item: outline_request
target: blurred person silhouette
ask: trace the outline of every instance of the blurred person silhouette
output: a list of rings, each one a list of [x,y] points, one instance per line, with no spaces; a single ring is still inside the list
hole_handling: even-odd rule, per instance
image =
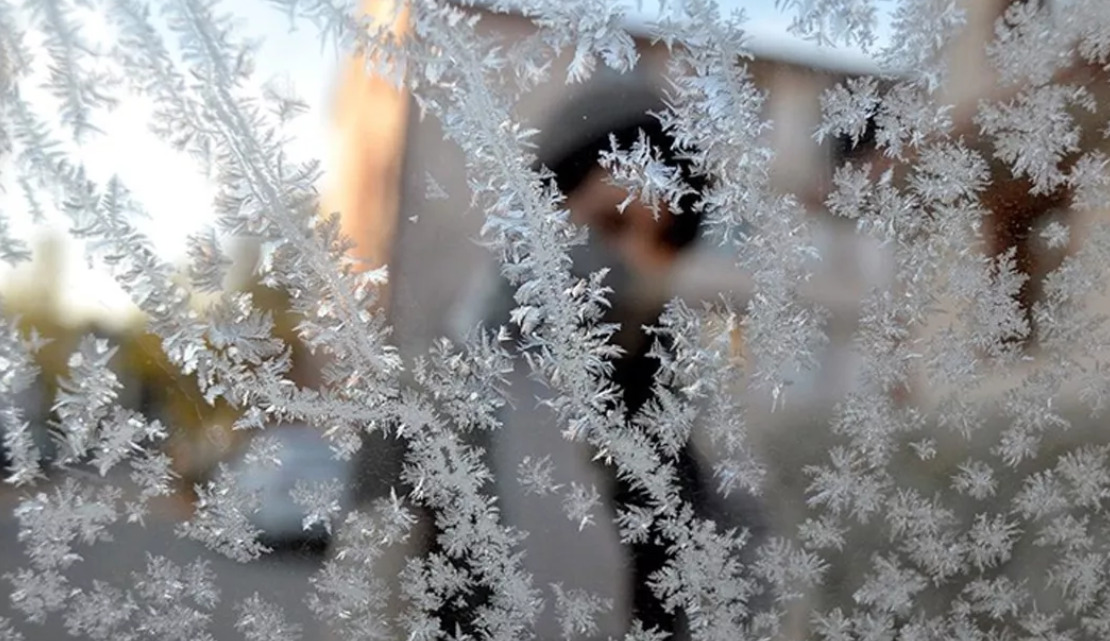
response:
[[[666,108],[663,99],[651,83],[633,74],[600,77],[555,111],[538,136],[534,169],[546,168],[555,187],[564,195],[571,222],[588,228],[588,242],[572,251],[573,273],[581,278],[603,267],[609,270],[603,284],[611,288],[608,310],[600,322],[620,324],[612,340],[624,353],[612,362],[611,380],[620,387],[627,420],[631,420],[651,399],[659,361],[649,353],[656,338],[642,328],[657,324],[665,304],[674,295],[669,285],[679,259],[694,246],[700,232],[701,215],[695,205],[706,184],[675,147],[674,141],[655,115]],[[621,212],[618,206],[630,196],[626,190],[613,184],[598,158],[613,147],[629,149],[642,133],[667,165],[678,169],[690,192],[677,202],[678,212],[661,205],[657,214],[645,203],[634,199]],[[631,598],[631,616],[648,629],[655,629],[673,638],[688,636],[685,614],[668,611],[651,591],[652,575],[663,568],[668,559],[667,543],[656,529],[646,541],[624,545],[628,566],[624,587]],[[498,273],[485,276],[485,291],[473,297],[471,309],[457,325],[460,333],[479,323],[489,332],[510,324],[515,288]],[[683,500],[693,506],[699,517],[723,517],[723,505],[717,502],[691,442],[687,443],[674,462]],[[603,495],[614,517],[619,507],[647,503],[647,496],[617,476],[614,466],[605,464]],[[745,527],[756,526],[755,510],[738,509],[732,514],[743,517]]]

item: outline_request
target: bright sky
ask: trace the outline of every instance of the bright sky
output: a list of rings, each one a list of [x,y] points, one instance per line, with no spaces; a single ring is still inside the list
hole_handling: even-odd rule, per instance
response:
[[[811,42],[788,33],[788,28],[797,10],[776,8],[776,0],[718,0],[717,4],[724,16],[739,10],[747,17],[743,25],[749,36],[749,45],[754,53],[812,62],[816,64],[837,65],[870,69],[874,67],[871,57],[862,51],[852,48],[833,49],[817,46]],[[617,0],[632,8],[635,14],[637,5],[643,6],[640,12],[646,21],[657,16],[662,1],[672,5],[683,0]],[[878,4],[879,12],[879,26],[876,32],[879,47],[889,39],[889,13],[893,2],[880,0]]]
[[[94,179],[103,180],[117,173],[152,217],[141,226],[165,258],[175,262],[184,260],[186,237],[212,222],[211,203],[215,190],[192,159],[174,151],[145,129],[150,107],[138,99],[125,102],[99,122],[106,135],[92,138],[79,150]],[[242,18],[250,35],[265,35],[266,41],[257,57],[256,77],[262,82],[274,77],[285,77],[311,106],[311,111],[290,125],[289,132],[295,139],[288,149],[295,157],[321,159],[327,171],[329,146],[328,108],[331,82],[338,65],[331,48],[322,49],[310,25],[304,24],[291,33],[287,19],[262,0],[237,0],[224,4]],[[832,56],[847,65],[865,64],[867,59],[861,52],[823,50],[786,34],[789,16],[776,9],[774,0],[720,0],[725,11],[742,7],[748,15],[753,49],[826,61]],[[109,319],[130,308],[128,300],[108,277],[89,271],[77,245],[71,243],[63,278],[65,313],[75,320],[91,317]],[[32,239],[44,229],[32,226],[21,191],[10,182],[10,171],[0,202],[18,236]],[[5,267],[0,270],[5,285],[15,280],[27,281],[29,269],[13,273]],[[24,95],[35,102],[34,93],[25,90]],[[651,7],[653,0],[645,0],[644,7]],[[637,0],[626,0],[634,7]],[[59,222],[52,229],[63,229]]]
[[[186,237],[213,222],[211,203],[216,191],[195,161],[164,143],[148,130],[150,107],[144,100],[128,99],[96,122],[105,135],[92,137],[77,151],[93,178],[103,182],[116,173],[151,216],[139,225],[166,259],[177,263],[185,259]],[[319,41],[307,23],[290,32],[288,19],[262,1],[226,3],[240,17],[249,36],[265,35],[265,42],[257,56],[256,77],[260,84],[274,77],[287,77],[299,96],[311,105],[311,111],[289,124],[288,131],[293,140],[286,149],[295,157],[321,159],[327,167],[328,138],[327,113],[329,83],[338,64],[329,47],[322,51]],[[129,300],[108,276],[88,269],[78,244],[69,240],[63,279],[65,314],[75,321],[87,318],[110,319],[131,308]],[[7,172],[0,203],[16,235],[32,240],[46,234],[55,234],[66,227],[61,219],[37,227],[31,220],[23,194]],[[5,264],[0,269],[3,285],[30,278],[29,265],[14,273]],[[32,86],[22,91],[35,106],[54,104],[37,98]],[[104,31],[94,24],[87,26],[90,38]],[[40,115],[50,115],[50,107],[39,107]]]

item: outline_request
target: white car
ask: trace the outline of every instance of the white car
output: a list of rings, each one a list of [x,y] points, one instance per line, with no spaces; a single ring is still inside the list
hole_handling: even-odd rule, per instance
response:
[[[322,523],[316,522],[304,527],[308,511],[294,500],[292,493],[299,481],[309,485],[322,484],[340,488],[337,498],[341,506],[347,502],[347,483],[350,477],[349,464],[335,458],[327,440],[317,429],[303,424],[290,424],[268,428],[258,436],[268,437],[275,447],[267,452],[267,457],[250,457],[251,447],[245,448],[229,461],[227,471],[237,478],[243,489],[259,493],[260,505],[251,517],[252,524],[261,531],[260,541],[273,549],[283,549],[307,547],[326,547],[331,536]],[[281,464],[274,464],[270,457],[277,459]]]

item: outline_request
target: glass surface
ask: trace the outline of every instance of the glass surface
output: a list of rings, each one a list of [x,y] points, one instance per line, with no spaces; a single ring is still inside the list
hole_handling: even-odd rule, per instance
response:
[[[768,639],[1106,639],[1108,630],[1106,512],[1110,489],[1106,372],[1107,144],[1110,13],[1099,0],[1057,2],[813,0],[682,2],[367,0],[360,2],[0,1],[0,422],[7,482],[0,490],[0,639]]]

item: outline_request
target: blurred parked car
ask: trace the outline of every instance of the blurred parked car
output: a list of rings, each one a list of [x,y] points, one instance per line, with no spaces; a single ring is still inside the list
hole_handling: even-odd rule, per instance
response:
[[[335,482],[340,488],[349,477],[348,465],[335,457],[325,437],[317,430],[305,424],[289,424],[267,428],[263,434],[277,444],[272,454],[281,464],[249,456],[250,448],[245,447],[228,461],[227,472],[233,476],[244,490],[259,493],[260,506],[250,517],[252,524],[261,531],[260,541],[266,546],[276,549],[326,548],[330,540],[329,531],[318,521],[305,528],[306,509],[297,504],[291,493],[300,481],[309,484]],[[347,492],[340,492],[338,496],[342,502]]]

